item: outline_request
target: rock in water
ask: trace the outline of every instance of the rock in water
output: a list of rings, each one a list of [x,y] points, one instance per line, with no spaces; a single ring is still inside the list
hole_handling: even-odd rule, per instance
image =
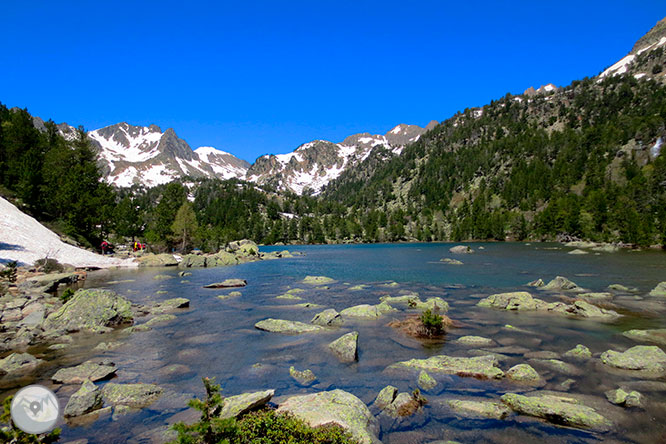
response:
[[[388,368],[397,369],[405,369],[424,370],[431,372],[457,375],[462,377],[467,376],[483,379],[500,379],[504,376],[504,372],[497,367],[498,361],[496,356],[489,355],[474,357],[452,357],[444,355],[430,357],[426,359],[414,359],[393,364]]]
[[[566,278],[561,276],[558,276],[552,280],[547,284],[540,289],[547,290],[557,291],[561,290],[578,291],[583,291],[578,285]]]
[[[106,361],[87,361],[77,366],[67,368],[59,369],[51,378],[54,382],[68,384],[83,383],[88,380],[93,382],[105,379],[113,375],[117,371],[117,367],[112,362]]]
[[[18,373],[24,373],[30,371],[35,368],[44,361],[33,356],[27,353],[13,353],[8,356],[0,360],[0,377],[6,374],[12,376]]]
[[[102,332],[109,331],[110,327],[114,327],[124,324],[132,323],[133,319],[130,301],[110,290],[88,289],[77,291],[71,299],[57,311],[49,315],[44,324],[44,330],[69,331],[89,330],[95,332]]]
[[[229,288],[244,287],[247,285],[247,281],[243,279],[226,279],[225,281],[221,282],[208,284],[203,287],[205,288]]]
[[[290,376],[294,379],[300,384],[306,386],[310,385],[317,379],[313,372],[309,369],[303,371],[299,371],[295,369],[292,365],[289,370]]]
[[[635,391],[627,392],[621,388],[614,390],[610,390],[605,393],[605,395],[609,402],[618,405],[629,407],[642,407],[642,393]]]
[[[449,400],[445,402],[451,409],[467,417],[480,417],[494,419],[504,419],[512,411],[507,407],[499,402],[483,401],[461,400]]]
[[[331,284],[336,282],[335,280],[329,277],[323,276],[306,276],[302,282],[305,284],[318,285],[324,285]]]
[[[602,353],[601,360],[604,364],[617,368],[629,370],[638,370],[657,373],[661,373],[666,372],[666,353],[657,346],[635,346],[623,352],[619,352],[611,350]]]
[[[144,267],[152,267],[173,266],[177,266],[178,262],[176,258],[171,254],[147,254],[143,256],[136,259],[139,263],[139,266]]]
[[[64,417],[70,417],[79,416],[101,408],[103,405],[102,393],[99,387],[95,386],[90,380],[86,380],[82,385],[78,391],[71,396],[64,410]]]
[[[158,303],[150,309],[150,313],[155,314],[159,314],[168,312],[173,311],[177,309],[189,307],[190,300],[185,298],[171,298]]]
[[[354,331],[342,336],[328,345],[329,349],[336,355],[341,362],[348,363],[355,362],[357,359],[358,332]]]
[[[311,321],[312,324],[323,326],[339,326],[343,324],[343,320],[339,313],[334,309],[327,309],[315,315]]]
[[[479,347],[488,347],[493,345],[496,343],[492,339],[479,336],[463,336],[453,341],[457,344],[468,346]]]
[[[511,393],[507,393],[501,397],[502,402],[518,413],[545,419],[556,424],[579,428],[587,428],[602,431],[608,430],[612,427],[612,423],[607,419],[598,413],[592,408],[579,403],[578,401],[572,398],[542,394],[527,396]]]
[[[577,344],[577,346],[569,351],[565,352],[563,356],[572,358],[581,359],[587,359],[592,357],[591,351],[586,346],[581,344]]]
[[[625,337],[638,341],[651,342],[666,345],[666,328],[664,329],[636,330],[630,330],[623,333]]]
[[[363,304],[347,308],[341,311],[340,315],[344,317],[364,319],[376,319],[389,312],[397,310],[395,309],[385,302],[375,305]]]
[[[490,307],[509,310],[525,310],[529,311],[536,310],[543,304],[545,307],[545,302],[538,299],[534,299],[530,293],[522,291],[520,292],[513,292],[494,294],[478,302],[477,305],[481,307]]]
[[[654,289],[650,291],[649,295],[651,296],[660,297],[666,297],[666,281],[658,284]]]
[[[268,403],[274,394],[274,390],[266,390],[262,391],[249,393],[244,393],[240,395],[224,398],[224,404],[220,416],[222,418],[226,418],[237,417],[250,411],[261,407]]]
[[[277,408],[277,413],[288,412],[302,420],[312,427],[317,427],[332,424],[338,425],[349,432],[361,444],[380,444],[377,435],[379,428],[378,423],[365,404],[355,396],[342,390],[337,390],[290,397]]]
[[[285,320],[269,318],[265,320],[260,321],[255,324],[255,328],[270,332],[289,334],[297,334],[313,332],[324,331],[323,327],[316,325],[301,323],[303,322]]]
[[[159,398],[162,393],[162,388],[153,384],[125,384],[107,383],[102,390],[102,395],[105,402],[112,405],[125,405],[131,407],[141,408],[149,405]]]
[[[474,251],[471,247],[463,245],[460,245],[452,247],[449,250],[450,253],[457,254],[470,254],[474,252]]]
[[[527,364],[518,364],[509,369],[506,373],[506,377],[511,380],[514,381],[531,385],[542,385],[543,381],[539,374],[534,368]]]
[[[432,389],[437,386],[437,381],[433,378],[423,369],[419,374],[417,383],[422,389],[427,391]]]
[[[382,410],[391,404],[394,400],[398,392],[397,388],[389,385],[382,389],[377,396],[373,404],[378,408]]]

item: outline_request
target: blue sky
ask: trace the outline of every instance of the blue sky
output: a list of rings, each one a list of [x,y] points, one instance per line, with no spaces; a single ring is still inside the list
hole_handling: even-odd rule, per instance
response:
[[[209,144],[251,162],[261,154],[289,152],[313,138],[337,142],[356,132],[384,133],[400,122],[425,126],[431,119],[442,120],[467,107],[480,106],[509,92],[516,94],[531,86],[552,83],[562,86],[582,77],[595,75],[628,53],[636,40],[666,15],[666,5],[659,1],[462,2],[320,1],[296,2],[48,1],[28,1],[0,0],[0,26],[3,42],[0,52],[0,103],[27,108],[31,113],[91,130],[122,121],[137,125],[157,124],[164,129],[171,127],[194,148]]]

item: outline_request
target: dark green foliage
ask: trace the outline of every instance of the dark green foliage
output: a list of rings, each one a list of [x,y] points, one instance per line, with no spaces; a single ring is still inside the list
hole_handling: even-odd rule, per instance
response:
[[[63,272],[65,267],[61,264],[55,259],[49,257],[37,260],[34,264],[37,270],[49,274],[47,273]]]
[[[426,336],[431,337],[436,336],[442,334],[443,330],[443,318],[438,314],[434,312],[429,309],[422,312],[420,318],[423,329]]]
[[[17,276],[17,261],[11,261],[7,262],[2,270],[0,270],[0,280],[3,280],[12,283],[16,282]]]
[[[66,288],[60,296],[59,298],[63,304],[69,301],[69,298],[70,300],[73,295],[74,297],[75,291],[71,288]]]
[[[206,399],[202,401],[197,399],[191,400],[187,405],[201,412],[200,420],[192,425],[187,425],[181,422],[174,425],[173,429],[178,432],[178,438],[172,443],[185,444],[277,444],[281,443],[300,444],[355,444],[354,440],[340,428],[335,426],[316,428],[310,427],[300,420],[288,415],[278,415],[272,410],[264,410],[250,413],[238,419],[219,419],[223,404],[223,400],[219,392],[220,387],[214,383],[214,379],[203,378],[206,394]]]
[[[49,444],[59,441],[60,429],[58,428],[47,434],[36,435],[32,434],[28,434],[15,427],[11,419],[11,404],[14,396],[9,396],[4,400],[3,407],[3,412],[0,416],[0,442],[10,444]]]

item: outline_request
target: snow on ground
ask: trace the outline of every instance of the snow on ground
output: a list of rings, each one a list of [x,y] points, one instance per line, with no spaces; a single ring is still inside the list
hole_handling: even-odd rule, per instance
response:
[[[606,77],[608,75],[616,75],[623,74],[627,71],[628,67],[633,61],[635,59],[635,55],[632,54],[625,57],[616,63],[600,74],[600,78]]]
[[[97,267],[101,268],[120,267],[133,267],[138,265],[133,260],[116,258],[104,256],[66,244],[60,240],[59,236],[45,227],[33,218],[25,214],[7,200],[0,198],[0,263],[6,263],[10,261],[17,261],[24,265],[31,265],[37,260],[47,257],[55,259],[62,263],[70,264],[76,267]]]

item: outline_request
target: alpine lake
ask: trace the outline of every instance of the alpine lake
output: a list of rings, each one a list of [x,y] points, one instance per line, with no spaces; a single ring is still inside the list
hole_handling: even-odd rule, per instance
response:
[[[274,388],[273,406],[292,395],[342,389],[363,400],[380,422],[379,440],[387,444],[427,443],[450,440],[466,443],[591,443],[598,442],[647,443],[666,442],[666,379],[664,373],[646,376],[644,372],[618,369],[603,363],[600,356],[609,349],[621,352],[637,345],[659,345],[622,336],[628,330],[666,328],[666,298],[648,295],[666,276],[666,254],[659,251],[590,252],[579,255],[568,254],[572,249],[558,244],[530,243],[469,243],[473,254],[451,254],[452,243],[265,247],[261,251],[285,250],[303,253],[295,257],[216,268],[144,268],[128,270],[104,270],[89,273],[84,288],[108,288],[138,304],[155,303],[168,298],[184,297],[190,300],[190,307],[174,311],[176,319],[130,334],[120,329],[104,334],[79,334],[68,348],[57,350],[35,348],[31,352],[49,361],[39,372],[20,381],[20,385],[40,383],[54,390],[63,406],[80,385],[56,385],[49,380],[57,368],[72,366],[92,358],[109,358],[119,369],[109,383],[152,383],[164,388],[161,397],[147,408],[105,415],[86,423],[62,423],[61,443],[85,438],[91,443],[159,442],[166,427],[178,421],[195,421],[199,413],[187,407],[187,400],[203,396],[202,377],[214,377],[226,396]],[[254,324],[269,317],[310,323],[314,315],[330,307],[338,311],[360,304],[380,304],[380,298],[415,294],[423,301],[439,296],[450,305],[446,315],[456,323],[440,340],[416,339],[386,324],[422,312],[405,304],[391,303],[395,310],[374,319],[344,318],[344,325],[318,332],[290,335],[258,330]],[[503,373],[518,364],[530,364],[543,381],[535,387],[504,378],[486,379],[427,371],[438,383],[430,389],[419,388],[428,402],[411,416],[392,418],[372,405],[379,392],[389,384],[408,394],[418,388],[419,371],[397,371],[388,367],[397,362],[440,355],[463,357],[494,355]],[[564,397],[592,408],[613,424],[605,430],[567,425],[511,411],[500,420],[451,407],[450,400],[492,401],[500,404],[505,393],[532,394],[541,392]],[[566,277],[588,292],[610,292],[599,305],[622,315],[612,320],[597,320],[544,311],[508,310],[476,305],[491,294],[524,291],[547,302],[572,302],[580,292],[546,290],[525,285],[540,278],[546,283],[558,276]],[[358,331],[358,361],[343,364],[328,349],[328,344],[349,331]],[[604,393],[620,388],[641,392],[641,406],[614,405]],[[312,370],[317,380],[305,387],[290,376],[289,368]],[[203,285],[233,278],[248,280],[244,288],[206,289]],[[590,349],[591,358],[564,354],[580,343]],[[328,276],[335,281],[324,285],[303,283],[305,276]],[[460,343],[457,338],[471,335],[490,339],[484,344]],[[120,341],[115,350],[95,351],[97,343]],[[18,386],[0,388],[0,399],[17,390]],[[295,288],[298,299],[276,298]],[[442,257],[461,260],[462,266],[441,262]],[[612,284],[622,284],[626,289],[607,289]],[[154,279],[159,274],[170,278]],[[320,307],[305,307],[306,302]]]

